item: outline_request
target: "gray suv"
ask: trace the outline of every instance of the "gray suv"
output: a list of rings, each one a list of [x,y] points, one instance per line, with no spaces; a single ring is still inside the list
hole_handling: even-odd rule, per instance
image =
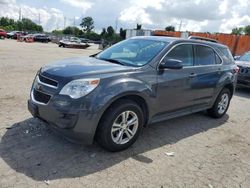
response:
[[[61,134],[70,140],[82,143],[90,144],[95,140],[102,146],[111,151],[119,151],[127,148],[134,143],[145,125],[205,110],[213,117],[220,118],[226,113],[235,89],[238,69],[228,48],[221,44],[211,41],[162,37],[155,37],[136,37],[121,42],[101,52],[90,57],[81,57],[62,60],[42,67],[37,73],[32,86],[28,108],[33,116],[47,122],[50,128]]]

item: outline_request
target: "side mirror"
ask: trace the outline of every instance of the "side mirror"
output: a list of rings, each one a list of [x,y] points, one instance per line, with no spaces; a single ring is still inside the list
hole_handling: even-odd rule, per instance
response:
[[[168,59],[164,60],[160,65],[160,68],[163,69],[182,69],[183,67],[182,62],[181,60],[173,59]]]

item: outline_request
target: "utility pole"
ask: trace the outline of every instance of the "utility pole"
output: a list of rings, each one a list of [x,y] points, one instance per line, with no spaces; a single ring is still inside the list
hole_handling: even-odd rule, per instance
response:
[[[39,11],[38,20],[39,25],[41,25],[40,14],[40,13]]]
[[[19,11],[19,21],[23,20],[22,19],[22,11],[20,6]]]
[[[117,34],[118,24],[118,18],[116,18],[115,23],[115,31]]]
[[[74,28],[75,26],[75,15],[74,17]]]
[[[181,31],[182,24],[182,20],[181,19],[179,27],[179,31]]]
[[[67,17],[65,16],[64,16],[64,30],[66,26]]]

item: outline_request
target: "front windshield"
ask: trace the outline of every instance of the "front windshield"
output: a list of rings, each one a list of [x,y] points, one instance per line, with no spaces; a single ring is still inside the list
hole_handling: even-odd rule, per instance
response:
[[[116,60],[120,62],[125,65],[132,66],[142,66],[150,62],[159,52],[163,50],[163,48],[169,43],[165,42],[153,40],[139,39],[130,39],[119,43],[105,50],[97,55],[96,58],[106,60]]]
[[[246,53],[248,54],[245,54],[238,59],[241,61],[250,61],[250,53]]]

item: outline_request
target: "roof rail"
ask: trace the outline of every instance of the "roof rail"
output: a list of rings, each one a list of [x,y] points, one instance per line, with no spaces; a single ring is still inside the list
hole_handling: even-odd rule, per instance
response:
[[[207,41],[217,43],[219,43],[217,40],[203,37],[195,36],[189,36],[188,39],[199,40]]]

